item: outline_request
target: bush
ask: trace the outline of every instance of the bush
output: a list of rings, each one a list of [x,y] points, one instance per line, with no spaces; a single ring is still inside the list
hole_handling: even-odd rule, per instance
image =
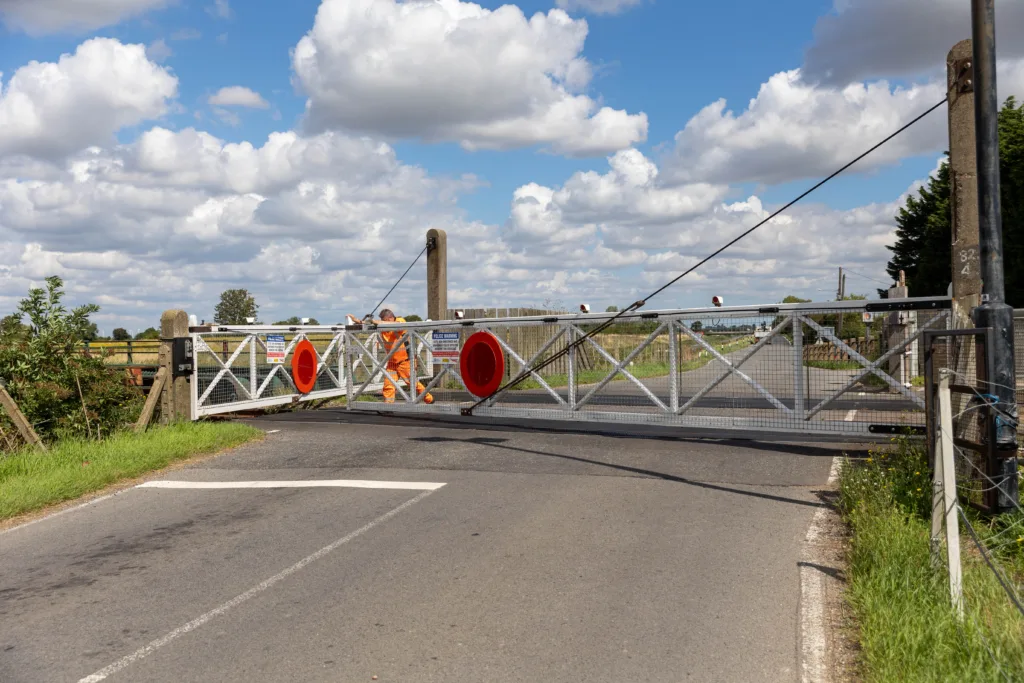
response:
[[[33,288],[20,304],[16,313],[3,319],[0,329],[0,375],[6,382],[7,388],[41,438],[48,441],[70,437],[87,438],[111,433],[136,419],[141,407],[142,395],[138,389],[127,384],[124,374],[105,366],[101,358],[85,356],[81,351],[82,344],[95,326],[87,317],[100,309],[92,304],[78,307],[68,312],[62,304],[64,282],[56,276],[46,279],[46,289]],[[17,446],[16,432],[5,413],[2,418],[3,446],[8,450]]]

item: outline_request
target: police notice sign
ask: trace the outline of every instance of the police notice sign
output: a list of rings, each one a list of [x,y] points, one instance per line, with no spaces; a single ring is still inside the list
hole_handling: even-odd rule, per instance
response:
[[[286,351],[286,347],[284,335],[276,335],[268,334],[266,337],[266,362],[269,364],[283,364],[285,361]]]
[[[431,339],[433,359],[434,363],[443,364],[454,364],[458,362],[460,350],[459,345],[460,336],[459,332],[455,332],[433,331]]]

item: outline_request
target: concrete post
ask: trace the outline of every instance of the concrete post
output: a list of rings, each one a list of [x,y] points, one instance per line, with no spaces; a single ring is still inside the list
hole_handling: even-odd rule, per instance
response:
[[[951,198],[952,248],[952,286],[957,327],[971,327],[970,312],[979,305],[982,286],[980,267],[978,199],[975,122],[975,106],[973,90],[972,40],[958,42],[947,55],[948,110]]]
[[[188,315],[185,311],[177,309],[164,311],[161,317],[161,342],[159,354],[159,365],[165,369],[167,379],[164,383],[160,403],[160,423],[165,425],[173,422],[191,420],[191,391],[188,377],[173,377],[173,339],[189,337]]]
[[[447,294],[447,242],[446,231],[439,229],[430,229],[427,233],[427,318],[435,321],[447,319],[448,315]]]
[[[970,312],[979,305],[982,286],[980,267],[979,227],[973,65],[973,42],[969,39],[958,42],[947,55],[947,68],[951,231],[951,277],[953,301],[951,327],[958,329],[975,327]],[[974,339],[954,338],[952,342],[953,365],[960,383],[970,383],[969,378],[975,375],[976,354]],[[963,437],[967,432],[970,420],[956,420],[956,436]],[[955,414],[964,409],[965,399],[963,395],[957,394],[953,397]]]

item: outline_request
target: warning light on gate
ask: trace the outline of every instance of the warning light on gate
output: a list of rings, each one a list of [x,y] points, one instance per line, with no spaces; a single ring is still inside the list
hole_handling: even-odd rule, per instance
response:
[[[724,304],[724,298],[716,295],[712,297],[712,302],[715,307],[722,307]]]
[[[317,356],[312,343],[304,339],[296,345],[292,358],[292,377],[298,391],[303,394],[308,394],[315,386],[317,378]]]
[[[503,352],[497,339],[490,332],[480,331],[470,336],[464,344],[460,356],[460,373],[466,387],[475,397],[482,398],[490,396],[498,389],[504,376],[505,364]]]

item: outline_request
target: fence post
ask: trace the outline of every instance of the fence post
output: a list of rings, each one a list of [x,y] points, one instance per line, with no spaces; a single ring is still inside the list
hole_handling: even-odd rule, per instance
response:
[[[0,379],[0,404],[7,413],[9,418],[18,430],[22,437],[28,444],[33,445],[45,452],[47,449],[45,445],[36,433],[32,425],[26,418],[15,401],[6,390],[6,384],[5,380]]]
[[[940,373],[940,381],[938,401],[940,414],[939,429],[940,448],[936,464],[941,466],[942,507],[945,521],[947,560],[951,601],[959,619],[963,618],[962,584],[959,536],[958,504],[956,487],[954,457],[954,441],[952,415],[950,381],[954,373],[944,368]]]
[[[173,366],[173,347],[175,338],[189,338],[188,315],[184,310],[172,309],[164,312],[161,317],[161,342],[159,355],[161,368],[165,368],[167,378],[162,389],[160,404],[161,409],[160,424],[167,424],[183,420],[192,420],[192,393],[188,377],[174,377]]]

